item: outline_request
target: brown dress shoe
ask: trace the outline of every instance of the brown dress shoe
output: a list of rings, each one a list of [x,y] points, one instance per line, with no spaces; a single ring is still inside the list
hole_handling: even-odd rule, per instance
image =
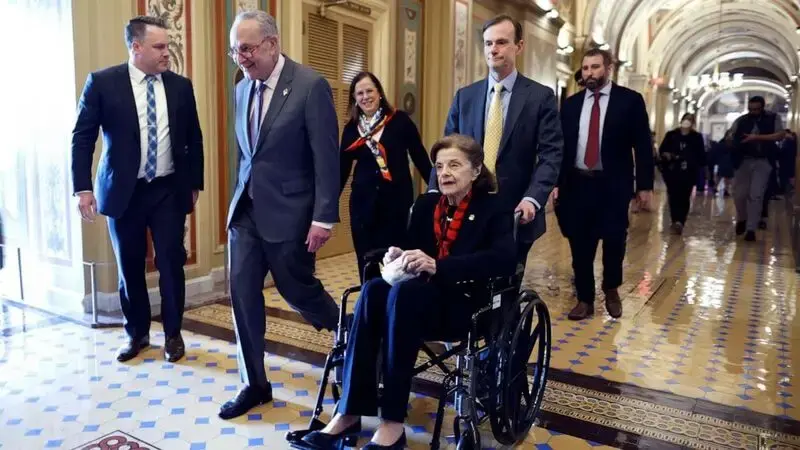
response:
[[[593,315],[593,305],[589,303],[583,302],[578,302],[578,304],[572,309],[568,315],[568,320],[578,321],[582,320]]]
[[[622,316],[622,306],[620,297],[618,293],[617,289],[613,289],[605,291],[605,295],[606,309],[610,316],[614,318],[618,318]]]

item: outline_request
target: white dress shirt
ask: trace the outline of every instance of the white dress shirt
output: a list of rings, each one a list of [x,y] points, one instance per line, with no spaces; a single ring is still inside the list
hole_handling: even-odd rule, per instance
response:
[[[285,64],[285,58],[283,54],[279,54],[279,57],[275,67],[269,77],[264,82],[267,86],[263,93],[261,115],[260,120],[261,124],[258,130],[261,130],[264,126],[263,121],[265,118],[279,79]],[[248,115],[250,121],[247,128],[249,135],[250,126],[253,116],[256,112],[256,103],[254,98],[250,106],[250,111]],[[312,224],[329,230],[333,228],[333,224],[314,221],[312,221]],[[250,144],[254,146],[255,142]]]
[[[168,175],[174,172],[170,135],[167,102],[163,81],[161,75],[157,73],[154,83],[154,88],[156,107],[157,145],[156,177]],[[148,147],[147,112],[147,87],[146,74],[129,62],[128,65],[140,129],[141,155],[138,178],[144,178]]]
[[[587,170],[589,169],[584,162],[587,146],[592,107],[595,101],[594,92],[586,88],[585,97],[581,113],[575,165],[577,169]],[[601,96],[599,100],[600,104],[599,145],[599,158],[594,170],[602,170],[602,142],[604,123],[612,86],[612,82],[607,82],[605,86],[600,89]]]

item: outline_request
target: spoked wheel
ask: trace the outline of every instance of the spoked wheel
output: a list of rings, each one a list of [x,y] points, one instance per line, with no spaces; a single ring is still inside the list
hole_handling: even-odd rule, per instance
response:
[[[521,293],[514,308],[509,311],[510,316],[497,344],[495,373],[496,381],[493,397],[494,402],[493,406],[492,429],[496,439],[504,445],[512,445],[524,439],[532,426],[539,411],[543,399],[549,366],[551,342],[551,327],[549,313],[545,304],[535,292],[528,290]]]

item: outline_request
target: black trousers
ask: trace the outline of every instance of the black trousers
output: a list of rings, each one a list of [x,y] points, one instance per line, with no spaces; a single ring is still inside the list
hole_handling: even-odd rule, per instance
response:
[[[155,265],[159,272],[159,287],[161,298],[161,314],[166,337],[174,337],[180,333],[185,304],[185,280],[184,267],[187,257],[184,241],[186,215],[178,207],[173,176],[157,177],[149,183],[143,180],[138,181],[127,209],[121,217],[107,219],[110,236],[118,268],[120,302],[124,318],[124,327],[129,338],[140,339],[148,336],[150,328],[151,310],[145,275],[146,261],[146,238],[148,227],[151,233],[155,255]]]
[[[670,215],[672,222],[678,222],[685,224],[689,213],[691,201],[691,194],[694,187],[694,181],[685,173],[681,172],[665,173],[664,180],[667,187],[667,192]]]
[[[344,385],[339,411],[345,415],[376,416],[379,408],[381,417],[385,420],[404,423],[411,386],[413,371],[419,350],[425,340],[459,340],[465,338],[470,326],[470,317],[476,308],[471,307],[468,299],[462,295],[451,293],[432,282],[427,282],[415,279],[391,286],[381,278],[375,278],[366,282],[356,305],[347,347],[343,375]],[[377,393],[378,382],[376,364],[382,349],[383,359],[381,367],[384,390],[379,404]]]
[[[572,257],[572,263],[578,300],[590,304],[594,304],[595,294],[594,261],[600,239],[598,236],[582,235],[569,238]],[[602,239],[602,248],[603,276],[602,287],[603,291],[617,288],[622,284],[623,274],[623,263],[626,246],[627,232],[623,232],[619,235],[612,238],[606,237]]]
[[[231,299],[237,338],[239,371],[243,383],[250,386],[266,387],[267,379],[264,363],[266,320],[265,302],[263,294],[264,282],[269,271],[272,275],[277,290],[292,308],[317,329],[335,330],[338,325],[338,306],[313,274],[314,254],[308,252],[304,241],[268,242],[261,238],[253,218],[253,206],[248,196],[243,196],[233,217],[229,231]]]

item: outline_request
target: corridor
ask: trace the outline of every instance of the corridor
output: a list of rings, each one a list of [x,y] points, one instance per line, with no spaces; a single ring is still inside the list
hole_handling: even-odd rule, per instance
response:
[[[800,448],[800,416],[795,365],[797,275],[794,271],[782,201],[773,201],[774,217],[758,243],[746,243],[734,237],[731,200],[702,194],[695,197],[684,236],[669,235],[664,196],[658,194],[659,210],[633,215],[623,288],[624,315],[619,321],[608,318],[600,302],[595,317],[575,324],[565,318],[575,299],[571,288],[568,246],[549,215],[550,232],[533,247],[525,282],[546,300],[553,319],[553,350],[552,369],[538,426],[531,431],[524,448],[569,449],[609,446],[628,448]],[[129,365],[117,363],[112,354],[125,335],[120,329],[93,330],[11,305],[3,305],[0,347],[0,449],[75,448],[115,436],[152,449],[289,448],[283,438],[285,431],[304,428],[311,413],[324,357],[330,346],[330,334],[317,332],[288,308],[273,289],[268,289],[267,367],[275,390],[275,404],[255,408],[248,416],[226,423],[215,417],[219,407],[238,387],[233,326],[227,301],[186,311],[187,360],[165,365],[157,348],[150,348]],[[408,433],[412,448],[427,448],[436,401],[420,392],[410,399]],[[358,281],[352,254],[322,260],[317,271],[334,297]],[[370,437],[374,420],[363,434]],[[497,447],[486,439],[484,448]],[[153,339],[160,344],[163,333]]]

